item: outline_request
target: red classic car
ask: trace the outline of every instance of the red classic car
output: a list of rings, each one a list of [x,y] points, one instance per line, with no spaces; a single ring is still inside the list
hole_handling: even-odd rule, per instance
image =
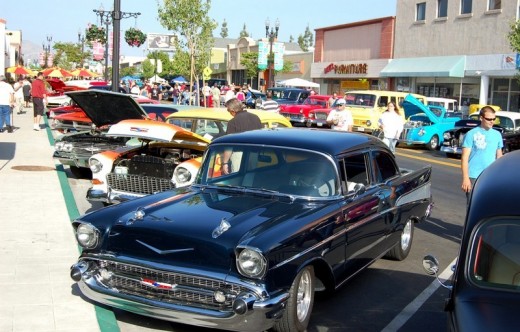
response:
[[[330,124],[328,124],[326,120],[330,112],[333,108],[336,108],[336,101],[339,99],[336,99],[333,104],[329,107],[323,108],[317,108],[310,111],[308,117],[306,124],[307,127],[331,128]]]
[[[327,107],[328,101],[331,97],[330,95],[312,95],[307,97],[303,103],[298,105],[286,105],[282,110],[281,108],[280,114],[284,116],[289,120],[290,120],[292,125],[306,125],[308,121],[309,117],[309,113],[311,110],[325,108]]]

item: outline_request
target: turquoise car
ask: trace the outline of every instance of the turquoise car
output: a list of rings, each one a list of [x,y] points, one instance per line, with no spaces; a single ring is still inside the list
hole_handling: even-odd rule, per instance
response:
[[[444,140],[443,133],[448,130],[454,128],[456,122],[460,120],[460,117],[452,116],[454,112],[448,113],[444,107],[440,106],[426,106],[412,95],[407,95],[404,100],[402,106],[407,120],[399,140],[399,144],[416,145],[420,145],[424,146],[430,150],[437,150]]]

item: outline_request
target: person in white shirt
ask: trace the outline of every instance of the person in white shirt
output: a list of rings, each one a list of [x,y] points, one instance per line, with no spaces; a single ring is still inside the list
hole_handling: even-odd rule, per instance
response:
[[[17,114],[19,114],[23,113],[24,104],[23,83],[23,78],[20,76],[17,81],[14,85],[13,87],[15,92],[14,96],[15,98],[15,109],[17,110]]]
[[[384,136],[383,141],[390,149],[395,154],[395,147],[400,136],[403,130],[404,124],[404,119],[401,114],[399,109],[395,102],[390,101],[387,106],[387,110],[384,112],[379,120],[379,127],[383,130]]]
[[[334,130],[348,131],[352,131],[353,124],[353,120],[351,112],[345,108],[346,103],[345,99],[341,98],[336,101],[337,109],[332,109],[327,118],[327,123],[332,126],[330,127]]]

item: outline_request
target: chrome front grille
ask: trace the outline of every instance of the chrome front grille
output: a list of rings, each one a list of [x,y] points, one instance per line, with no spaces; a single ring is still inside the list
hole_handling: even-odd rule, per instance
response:
[[[328,116],[328,114],[326,113],[322,113],[316,112],[315,114],[315,118],[318,120],[326,120]]]
[[[408,133],[410,129],[408,128],[404,128],[403,131],[402,131],[399,139],[403,140],[407,140]]]
[[[103,275],[109,275],[109,278],[103,278],[99,273],[96,277],[109,287],[115,289],[120,293],[146,298],[152,300],[175,304],[186,305],[208,309],[227,310],[231,310],[232,300],[239,294],[243,292],[250,292],[250,290],[235,284],[229,284],[219,280],[172,272],[163,271],[131,265],[110,261],[98,261],[98,268],[103,270]],[[214,292],[218,290],[223,292],[227,295],[225,303],[216,302],[214,298]]]
[[[137,194],[147,195],[168,190],[175,188],[175,186],[169,179],[149,176],[130,174],[123,174],[111,173],[107,175],[107,182],[109,187],[115,190]]]

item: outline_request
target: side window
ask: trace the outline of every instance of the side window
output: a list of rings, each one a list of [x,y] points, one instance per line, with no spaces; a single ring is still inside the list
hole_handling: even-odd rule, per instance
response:
[[[342,187],[345,193],[353,190],[356,184],[360,183],[364,185],[368,185],[368,170],[366,160],[367,155],[363,153],[356,154],[347,156],[340,161],[340,171]]]
[[[425,20],[426,2],[421,2],[423,3],[418,3],[416,6],[416,21],[423,21]]]
[[[381,96],[379,99],[379,101],[378,106],[381,107],[386,107],[388,105],[389,101],[389,97],[387,96]]]
[[[472,12],[472,0],[461,0],[460,14],[471,14]]]
[[[442,18],[447,17],[447,4],[448,0],[438,0],[437,17],[438,18]]]
[[[489,3],[488,10],[497,10],[501,9],[501,0],[489,0]]]
[[[375,178],[376,183],[383,183],[394,176],[398,175],[399,171],[394,159],[389,153],[382,151],[373,151],[373,163]]]

